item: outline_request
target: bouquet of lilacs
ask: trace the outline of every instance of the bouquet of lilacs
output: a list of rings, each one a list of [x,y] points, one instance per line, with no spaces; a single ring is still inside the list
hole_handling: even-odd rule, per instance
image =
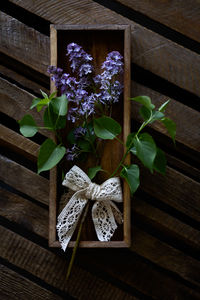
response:
[[[115,221],[122,221],[121,213],[113,202],[122,202],[122,195],[119,177],[126,180],[132,194],[136,191],[139,185],[139,165],[132,163],[127,166],[125,162],[127,155],[131,154],[136,157],[153,173],[154,169],[164,175],[166,166],[166,159],[162,150],[156,146],[155,142],[151,135],[143,131],[146,126],[156,121],[161,122],[166,128],[173,140],[175,140],[176,126],[172,120],[166,117],[164,113],[169,100],[163,104],[156,110],[148,96],[140,96],[129,99],[140,103],[141,107],[139,112],[144,121],[137,131],[129,134],[125,143],[120,138],[121,126],[112,116],[112,111],[119,101],[124,87],[120,82],[123,77],[123,56],[117,51],[110,52],[101,66],[101,73],[96,75],[92,62],[92,56],[84,51],[82,47],[72,42],[67,47],[67,56],[70,63],[71,73],[65,73],[62,69],[52,65],[47,69],[58,91],[49,96],[42,91],[42,97],[34,99],[30,109],[36,108],[38,112],[44,111],[43,117],[44,127],[39,127],[31,115],[25,115],[19,123],[21,133],[27,137],[33,136],[38,130],[43,129],[55,132],[57,142],[49,138],[41,145],[38,157],[38,173],[49,170],[59,163],[68,161],[68,165],[73,162],[74,166],[69,170],[63,179],[63,184],[73,191],[73,195],[59,216],[57,227],[59,239],[64,250],[72,236],[78,223],[79,225],[78,235],[71,260],[68,275],[69,275],[79,241],[83,222],[87,214],[89,199],[95,200],[92,210],[92,215],[98,239],[102,241],[109,241],[117,226]],[[104,140],[112,140],[115,139],[124,146],[124,154],[116,167],[108,176],[108,180],[100,185],[91,182],[98,173],[105,171],[100,164],[101,153],[99,153],[100,145]],[[95,165],[87,169],[87,174],[75,165],[86,160],[88,155],[95,157]],[[61,131],[66,128],[66,122],[72,126],[66,138]],[[61,96],[56,96],[57,92]]]

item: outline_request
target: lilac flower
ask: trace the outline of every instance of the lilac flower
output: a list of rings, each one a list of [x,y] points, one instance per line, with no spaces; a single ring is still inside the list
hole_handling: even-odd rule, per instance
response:
[[[88,62],[91,62],[93,60],[92,56],[88,54],[83,50],[81,46],[80,46],[75,43],[70,43],[67,47],[67,54],[69,57],[69,59],[71,62],[70,68],[71,67],[73,72],[78,71],[79,71],[79,76],[81,77],[88,74],[89,73],[91,73],[93,69],[91,64]],[[85,66],[84,65],[84,64],[88,66],[87,67]]]
[[[123,64],[122,60],[123,58],[118,51],[113,51],[109,53],[105,61],[102,65],[102,69],[104,69],[105,70],[103,74],[104,77],[107,77],[107,79],[112,79],[113,76],[119,74],[123,71]]]
[[[97,75],[92,79],[93,67],[91,63],[93,59],[91,55],[86,53],[81,47],[75,43],[70,43],[67,47],[67,54],[71,63],[70,68],[71,66],[73,72],[76,72],[76,78],[69,75],[71,74],[63,73],[62,69],[51,66],[48,68],[48,72],[52,75],[51,78],[55,83],[56,87],[60,90],[62,94],[66,94],[67,98],[70,103],[67,118],[69,120],[73,123],[80,119],[84,119],[95,113],[95,103],[101,103],[104,105],[110,105],[113,103],[117,102],[122,91],[122,86],[118,80],[116,80],[117,76],[122,73],[123,68],[122,55],[117,51],[113,51],[108,54],[105,61],[102,65],[102,73]]]
[[[67,160],[72,161],[80,154],[80,149],[74,144],[70,150],[68,147],[67,151],[67,155],[66,156]]]
[[[93,70],[92,65],[88,64],[84,64],[80,66],[79,71],[79,76],[82,77],[89,74],[90,72],[91,74]]]
[[[51,78],[52,81],[54,81],[57,88],[61,85],[61,80],[63,69],[55,67],[56,66],[49,66],[47,70],[48,73],[52,75]]]
[[[87,131],[87,129],[80,126],[78,127],[74,130],[74,135],[76,139],[81,137],[85,136],[85,135]]]

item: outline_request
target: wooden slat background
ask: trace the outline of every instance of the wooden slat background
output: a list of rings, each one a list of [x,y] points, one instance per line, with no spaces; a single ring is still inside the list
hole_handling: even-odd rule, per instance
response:
[[[199,168],[200,154],[200,116],[199,112],[200,94],[200,3],[196,0],[170,1],[90,0],[73,1],[69,0],[23,0],[1,1],[0,25],[0,113],[1,117],[0,134],[0,143],[1,147],[0,164],[0,299],[162,299],[200,299],[200,172]],[[50,23],[59,24],[131,24],[132,64],[132,96],[144,94],[151,96],[157,106],[171,98],[168,114],[177,124],[176,148],[168,135],[159,124],[154,124],[147,130],[157,138],[158,143],[166,152],[168,163],[166,176],[154,175],[142,168],[141,187],[132,200],[132,244],[130,249],[79,249],[73,272],[70,281],[65,285],[65,275],[71,252],[70,248],[65,255],[58,249],[49,249],[48,244],[48,173],[43,176],[36,175],[36,161],[39,145],[49,133],[38,134],[36,138],[27,139],[20,135],[17,121],[28,111],[33,98],[39,94],[39,89],[49,92],[49,79],[46,70],[49,63],[49,27]],[[141,121],[137,114],[138,105],[133,104],[131,113],[133,130]],[[41,123],[41,115],[36,113],[34,117]]]

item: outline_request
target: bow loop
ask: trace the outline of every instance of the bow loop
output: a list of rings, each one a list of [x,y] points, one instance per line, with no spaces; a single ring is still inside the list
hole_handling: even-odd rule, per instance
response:
[[[117,226],[115,219],[121,224],[122,218],[121,213],[112,201],[122,202],[122,193],[120,183],[120,179],[116,177],[106,180],[103,184],[99,185],[95,183],[92,183],[88,176],[77,166],[73,166],[65,176],[62,184],[75,192],[58,217],[57,229],[59,240],[64,252],[74,232],[84,208],[88,200],[96,200],[92,208],[92,216],[97,236],[100,241],[109,241],[114,233]]]

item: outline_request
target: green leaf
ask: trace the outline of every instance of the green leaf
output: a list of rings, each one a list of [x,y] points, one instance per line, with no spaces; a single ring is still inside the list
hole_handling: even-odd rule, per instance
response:
[[[132,194],[136,191],[139,186],[140,183],[139,178],[139,167],[137,165],[133,164],[129,166],[124,166],[120,174],[121,177],[126,179],[126,180],[129,185],[131,193]]]
[[[38,174],[43,171],[45,171],[49,170],[59,163],[59,162],[63,157],[64,156],[66,151],[65,147],[64,147],[60,145],[57,146],[54,142],[54,141],[48,138],[45,142],[41,145],[38,157]]]
[[[76,129],[72,129],[72,131],[71,129],[67,136],[67,141],[71,144],[75,144],[76,142],[76,140],[74,134],[74,130]]]
[[[44,98],[46,99],[43,99],[39,102],[37,104],[37,111],[40,112],[44,106],[47,106],[50,101],[48,98]]]
[[[127,137],[126,143],[126,147],[129,148],[132,144],[134,140],[135,134],[136,133],[130,133]]]
[[[176,125],[174,121],[173,121],[169,118],[164,118],[161,120],[164,125],[165,126],[173,141],[175,144],[176,129]]]
[[[60,116],[65,116],[67,114],[68,108],[68,101],[66,95],[63,94],[62,96],[52,99],[51,104],[55,113]]]
[[[142,104],[147,108],[150,110],[154,109],[155,107],[156,106],[151,103],[151,98],[147,96],[137,96],[139,97],[131,98],[131,100],[138,102]]]
[[[34,136],[37,133],[38,129],[38,128],[32,116],[28,114],[29,115],[25,115],[19,122],[20,128],[20,132],[26,137],[30,137]]]
[[[160,106],[158,110],[158,111],[163,112],[164,112],[167,106],[170,101],[171,100],[168,100]]]
[[[48,99],[48,95],[43,91],[40,89],[40,91],[42,95],[45,99]]]
[[[54,130],[65,128],[66,122],[66,117],[64,116],[59,117],[57,114],[55,114],[51,105],[51,102],[50,104],[45,110],[43,117],[45,127],[52,128],[50,129],[56,131]]]
[[[90,142],[86,140],[82,139],[79,139],[77,142],[78,147],[83,151],[81,152],[90,152],[92,151]]]
[[[89,168],[88,172],[88,176],[91,180],[95,177],[98,172],[102,170],[101,166],[96,166],[92,168]]]
[[[137,152],[135,147],[132,147],[130,150],[130,151],[132,154],[137,155]]]
[[[152,118],[150,123],[152,123],[157,120],[160,120],[165,116],[162,112],[158,111],[153,111],[152,116]]]
[[[151,110],[150,110],[145,106],[143,105],[140,109],[140,111],[139,112],[142,117],[145,121],[149,119],[151,115]]]
[[[94,119],[94,129],[96,136],[102,139],[113,139],[118,135],[119,135],[121,131],[121,128],[120,124],[113,119],[107,116],[96,119]]]
[[[140,159],[144,166],[145,166],[151,170],[151,171],[153,170],[153,166],[154,160],[156,156],[157,148],[155,143],[152,137],[148,133],[144,133],[139,136],[139,138],[134,138],[134,145],[136,149],[137,153],[137,157]]]
[[[157,148],[157,153],[154,161],[154,165],[153,168],[160,173],[164,175],[165,175],[166,171],[166,165],[167,161],[166,160],[165,153],[159,148]]]
[[[56,91],[54,92],[49,96],[49,100],[51,101],[53,99],[57,92]]]
[[[32,102],[32,104],[30,108],[31,109],[32,109],[37,106],[37,104],[43,99],[38,98],[34,98]]]

